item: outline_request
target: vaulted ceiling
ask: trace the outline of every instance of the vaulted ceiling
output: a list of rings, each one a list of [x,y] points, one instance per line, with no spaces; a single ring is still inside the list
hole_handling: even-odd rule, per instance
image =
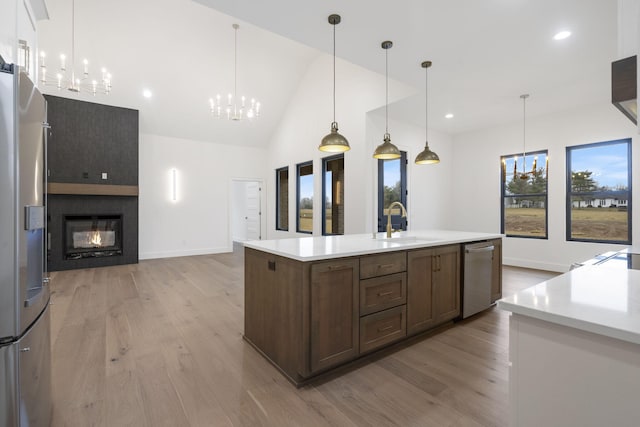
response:
[[[134,0],[76,0],[76,63],[87,57],[95,69],[105,64],[113,74],[114,90],[108,97],[79,96],[87,100],[140,109],[141,132],[200,140],[260,146],[268,142],[303,74],[318,55],[332,51],[331,27],[326,20],[331,12],[342,15],[342,22],[337,28],[337,56],[383,75],[385,59],[379,44],[385,39],[395,42],[389,57],[389,76],[416,88],[418,94],[390,106],[390,117],[424,125],[424,71],[419,64],[424,60],[434,61],[429,73],[429,127],[445,132],[456,133],[522,119],[521,93],[530,93],[526,113],[531,116],[563,111],[580,106],[609,102],[610,63],[617,58],[617,1],[608,0],[397,0],[393,2],[378,0],[320,1],[280,0]],[[208,99],[218,93],[227,93],[233,88],[233,23],[238,23],[238,92],[259,99],[264,107],[261,119],[245,125],[212,119],[208,110]],[[39,22],[39,48],[48,54],[50,67],[59,52],[71,53],[71,0],[46,0],[51,20]],[[561,29],[571,30],[572,36],[562,41],[553,41],[552,36]],[[141,95],[146,87],[154,93],[148,100]],[[453,119],[444,119],[445,113],[455,114]],[[54,87],[43,90],[56,95]]]

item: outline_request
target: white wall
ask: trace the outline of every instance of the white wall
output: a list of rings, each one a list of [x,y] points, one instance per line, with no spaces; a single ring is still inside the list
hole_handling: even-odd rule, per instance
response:
[[[527,118],[527,151],[548,149],[549,161],[548,200],[548,240],[513,238],[504,238],[504,264],[558,271],[566,271],[573,262],[585,260],[603,252],[624,247],[620,245],[569,242],[565,241],[565,196],[566,164],[565,147],[577,145],[632,137],[633,200],[640,204],[640,186],[637,181],[640,176],[640,152],[636,127],[610,103],[542,117]],[[452,206],[453,224],[456,229],[490,232],[500,232],[500,155],[517,153],[522,147],[522,122],[458,135],[454,137],[453,155],[455,159],[454,179],[452,188],[454,199]],[[640,208],[634,208],[632,221],[633,241],[638,242],[640,238]]]
[[[235,178],[264,180],[266,150],[210,142],[196,141],[146,134],[140,134],[139,163],[139,254],[141,259],[228,252],[232,250],[229,215],[231,180]],[[177,201],[171,201],[171,171],[174,167],[177,171]]]
[[[275,231],[275,194],[267,193],[268,205],[267,239],[308,235],[296,233],[296,164],[311,160],[314,162],[314,235],[321,235],[321,179],[322,157],[328,157],[332,153],[322,153],[317,148],[322,138],[329,133],[332,120],[332,56],[323,54],[311,64],[297,91],[291,99],[287,110],[278,128],[270,142],[267,187],[275,189],[275,169],[289,165],[289,232]],[[385,104],[384,76],[338,59],[336,65],[337,86],[336,91],[336,117],[340,133],[348,139],[352,150],[345,153],[345,234],[370,232],[372,221],[373,161],[371,143],[367,135],[367,113]],[[407,96],[414,92],[412,88],[390,80],[389,89],[390,102]]]

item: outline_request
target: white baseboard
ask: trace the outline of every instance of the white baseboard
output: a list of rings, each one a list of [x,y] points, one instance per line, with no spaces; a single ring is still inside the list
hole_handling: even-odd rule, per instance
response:
[[[544,262],[540,262],[532,260],[527,259],[509,258],[503,257],[503,265],[535,269],[549,271],[559,272],[563,273],[569,271],[569,266],[564,264],[559,264]]]
[[[140,260],[149,259],[179,257],[187,256],[202,255],[232,252],[234,250],[230,247],[220,247],[216,248],[207,248],[176,251],[150,252],[142,252],[138,255]]]

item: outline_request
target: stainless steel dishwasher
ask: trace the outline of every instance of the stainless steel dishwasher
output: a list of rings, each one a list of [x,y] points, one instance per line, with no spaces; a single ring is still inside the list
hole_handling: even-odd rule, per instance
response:
[[[490,242],[482,242],[478,243],[468,244],[464,246],[464,269],[463,298],[462,317],[465,318],[484,310],[491,306],[492,266],[492,262],[494,254],[494,245]]]

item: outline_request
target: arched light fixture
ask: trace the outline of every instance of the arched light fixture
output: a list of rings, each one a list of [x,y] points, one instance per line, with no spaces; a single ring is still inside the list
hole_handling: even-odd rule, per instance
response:
[[[341,18],[338,14],[333,14],[328,17],[328,21],[333,27],[333,121],[331,125],[331,132],[323,138],[318,148],[320,151],[329,152],[344,152],[350,150],[349,144],[346,138],[338,132],[338,125],[335,119],[335,107],[336,103],[335,98],[336,91],[335,74],[335,61],[336,57],[335,50],[335,26],[341,22]]]
[[[425,90],[425,147],[423,151],[416,156],[415,163],[418,164],[435,164],[441,162],[437,154],[429,149],[428,142],[428,129],[427,125],[428,121],[428,95],[428,68],[431,67],[432,63],[431,61],[425,61],[421,63],[422,68],[425,68],[425,83],[426,81]]]
[[[399,150],[395,145],[391,143],[390,136],[388,132],[388,51],[394,44],[390,41],[383,41],[381,46],[385,51],[386,92],[385,113],[385,131],[383,143],[376,148],[373,155],[373,158],[387,160],[400,158],[401,154]]]

